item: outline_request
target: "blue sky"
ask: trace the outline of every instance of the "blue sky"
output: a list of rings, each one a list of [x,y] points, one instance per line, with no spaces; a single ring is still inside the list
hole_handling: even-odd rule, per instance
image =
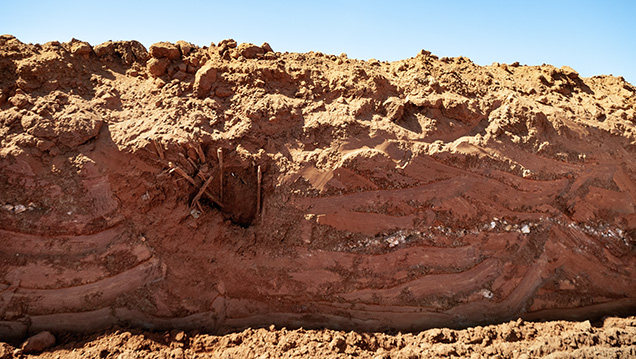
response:
[[[185,40],[201,46],[227,38],[260,44],[266,40],[277,51],[304,52],[312,50],[333,54],[347,53],[351,58],[388,60],[392,61],[415,56],[420,49],[426,49],[439,56],[466,56],[482,66],[496,62],[511,63],[515,61],[530,65],[551,64],[559,67],[567,64],[584,76],[608,74],[624,77],[636,85],[636,1],[458,1],[360,1],[356,0],[326,1],[198,1],[192,0],[170,1],[157,0],[152,2],[115,0],[106,2],[72,1],[0,1],[0,32],[15,35],[25,43],[41,43],[52,40],[67,41],[73,37],[96,44],[109,40],[137,39],[148,47],[154,42]]]

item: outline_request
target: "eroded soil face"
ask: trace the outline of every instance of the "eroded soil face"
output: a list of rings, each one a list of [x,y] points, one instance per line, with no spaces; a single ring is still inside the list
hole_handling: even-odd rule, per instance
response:
[[[44,330],[81,333],[118,326],[160,330],[193,330],[223,332],[273,324],[293,328],[373,331],[415,331],[436,327],[461,328],[511,320],[568,319],[583,320],[608,315],[633,314],[636,307],[636,197],[635,88],[621,78],[606,76],[582,78],[569,67],[504,65],[478,66],[465,58],[439,58],[424,51],[410,59],[394,62],[362,61],[318,53],[277,53],[268,47],[224,41],[203,49],[184,42],[154,44],[148,51],[138,42],[110,42],[94,46],[78,41],[29,46],[6,34],[0,38],[0,337],[13,341]]]

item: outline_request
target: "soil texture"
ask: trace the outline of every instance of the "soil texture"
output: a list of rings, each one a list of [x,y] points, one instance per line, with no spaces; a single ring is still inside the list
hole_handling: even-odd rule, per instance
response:
[[[218,352],[247,356],[253,350],[293,357],[308,353],[377,356],[382,349],[406,354],[414,350],[447,351],[447,355],[498,355],[515,358],[509,342],[519,343],[527,355],[556,355],[565,349],[588,356],[594,350],[621,350],[618,355],[633,355],[633,318],[607,328],[557,321],[540,333],[533,320],[596,320],[605,316],[635,315],[636,304],[636,88],[619,76],[582,77],[569,67],[498,64],[480,67],[466,58],[440,58],[424,50],[412,58],[394,62],[364,61],[324,53],[275,53],[269,45],[238,44],[230,39],[202,48],[183,41],[155,43],[148,49],[136,41],[111,41],[94,46],[75,39],[65,43],[25,44],[11,35],[1,35],[0,44],[0,339],[14,343],[46,330],[56,335],[83,335],[116,327],[146,330],[147,334],[118,331],[89,339],[77,351],[107,358],[116,351],[160,349],[163,356]],[[193,330],[208,333],[167,340],[155,333]],[[58,354],[79,355],[59,346]],[[275,325],[289,330],[256,329]],[[390,331],[412,334],[364,334]]]

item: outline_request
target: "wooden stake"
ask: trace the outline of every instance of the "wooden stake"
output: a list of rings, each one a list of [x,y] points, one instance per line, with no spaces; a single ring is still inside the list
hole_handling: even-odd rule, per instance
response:
[[[196,184],[195,180],[188,175],[184,170],[175,165],[171,162],[169,162],[169,167],[170,165],[171,169],[169,172],[171,173],[175,172],[180,175],[187,180],[192,184],[195,186],[196,186]]]
[[[195,147],[194,145],[195,150],[200,158],[201,163],[205,163],[206,161],[205,155],[202,149],[200,144],[198,143],[196,143]]]
[[[263,222],[264,215],[265,213],[265,209],[263,205],[261,205],[261,209],[260,218],[261,216],[260,220],[262,224]]]
[[[220,173],[220,178],[219,182],[220,184],[219,193],[220,201],[223,202],[223,179],[224,175],[223,162],[223,153],[222,148],[218,148],[217,151],[218,161]]]
[[[261,187],[262,175],[261,168],[260,164],[257,168],[257,185],[256,214],[257,215],[259,214],[261,205]]]
[[[208,198],[210,200],[221,208],[223,208],[223,206],[219,199],[208,191],[206,190],[204,193]]]
[[[187,158],[183,153],[178,153],[179,160],[178,160],[177,164],[180,164],[182,168],[188,172],[191,172],[196,171],[197,167],[195,162],[195,165],[191,164],[194,163],[191,159]]]
[[[187,159],[188,161],[193,167],[194,168],[196,169],[197,167],[196,162],[189,157]]]
[[[199,200],[204,193],[205,193],[208,186],[211,182],[213,180],[213,176],[210,176],[205,182],[199,190],[197,194],[192,201],[191,207],[192,206],[193,208],[195,204],[198,203]]]
[[[151,140],[161,160],[164,160],[165,158],[164,154],[163,149],[159,143],[154,139]]]

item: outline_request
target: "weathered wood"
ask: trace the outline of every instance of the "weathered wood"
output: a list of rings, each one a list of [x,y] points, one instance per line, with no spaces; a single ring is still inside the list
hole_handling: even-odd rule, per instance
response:
[[[197,143],[193,146],[196,152],[200,159],[201,164],[206,162],[206,158],[201,146],[200,143]]]
[[[196,181],[191,177],[182,169],[171,162],[169,162],[169,167],[171,168],[170,173],[174,173],[173,172],[178,174],[187,180],[196,187]]]
[[[257,216],[260,212],[261,204],[261,187],[262,175],[261,168],[260,164],[257,168],[257,188],[256,209],[256,214]]]
[[[217,153],[219,168],[220,173],[219,178],[220,178],[219,183],[219,193],[220,201],[223,202],[223,178],[224,174],[223,161],[223,153],[222,148],[217,148]]]
[[[151,139],[151,141],[153,144],[161,160],[164,160],[165,158],[164,152],[162,147],[155,139]]]
[[[195,161],[189,157],[187,159],[189,163],[193,166],[193,168],[197,169],[197,165]]]
[[[198,202],[202,195],[205,193],[208,186],[212,181],[213,180],[213,176],[210,176],[205,182],[199,190],[197,194],[192,201],[191,206],[194,207]]]

